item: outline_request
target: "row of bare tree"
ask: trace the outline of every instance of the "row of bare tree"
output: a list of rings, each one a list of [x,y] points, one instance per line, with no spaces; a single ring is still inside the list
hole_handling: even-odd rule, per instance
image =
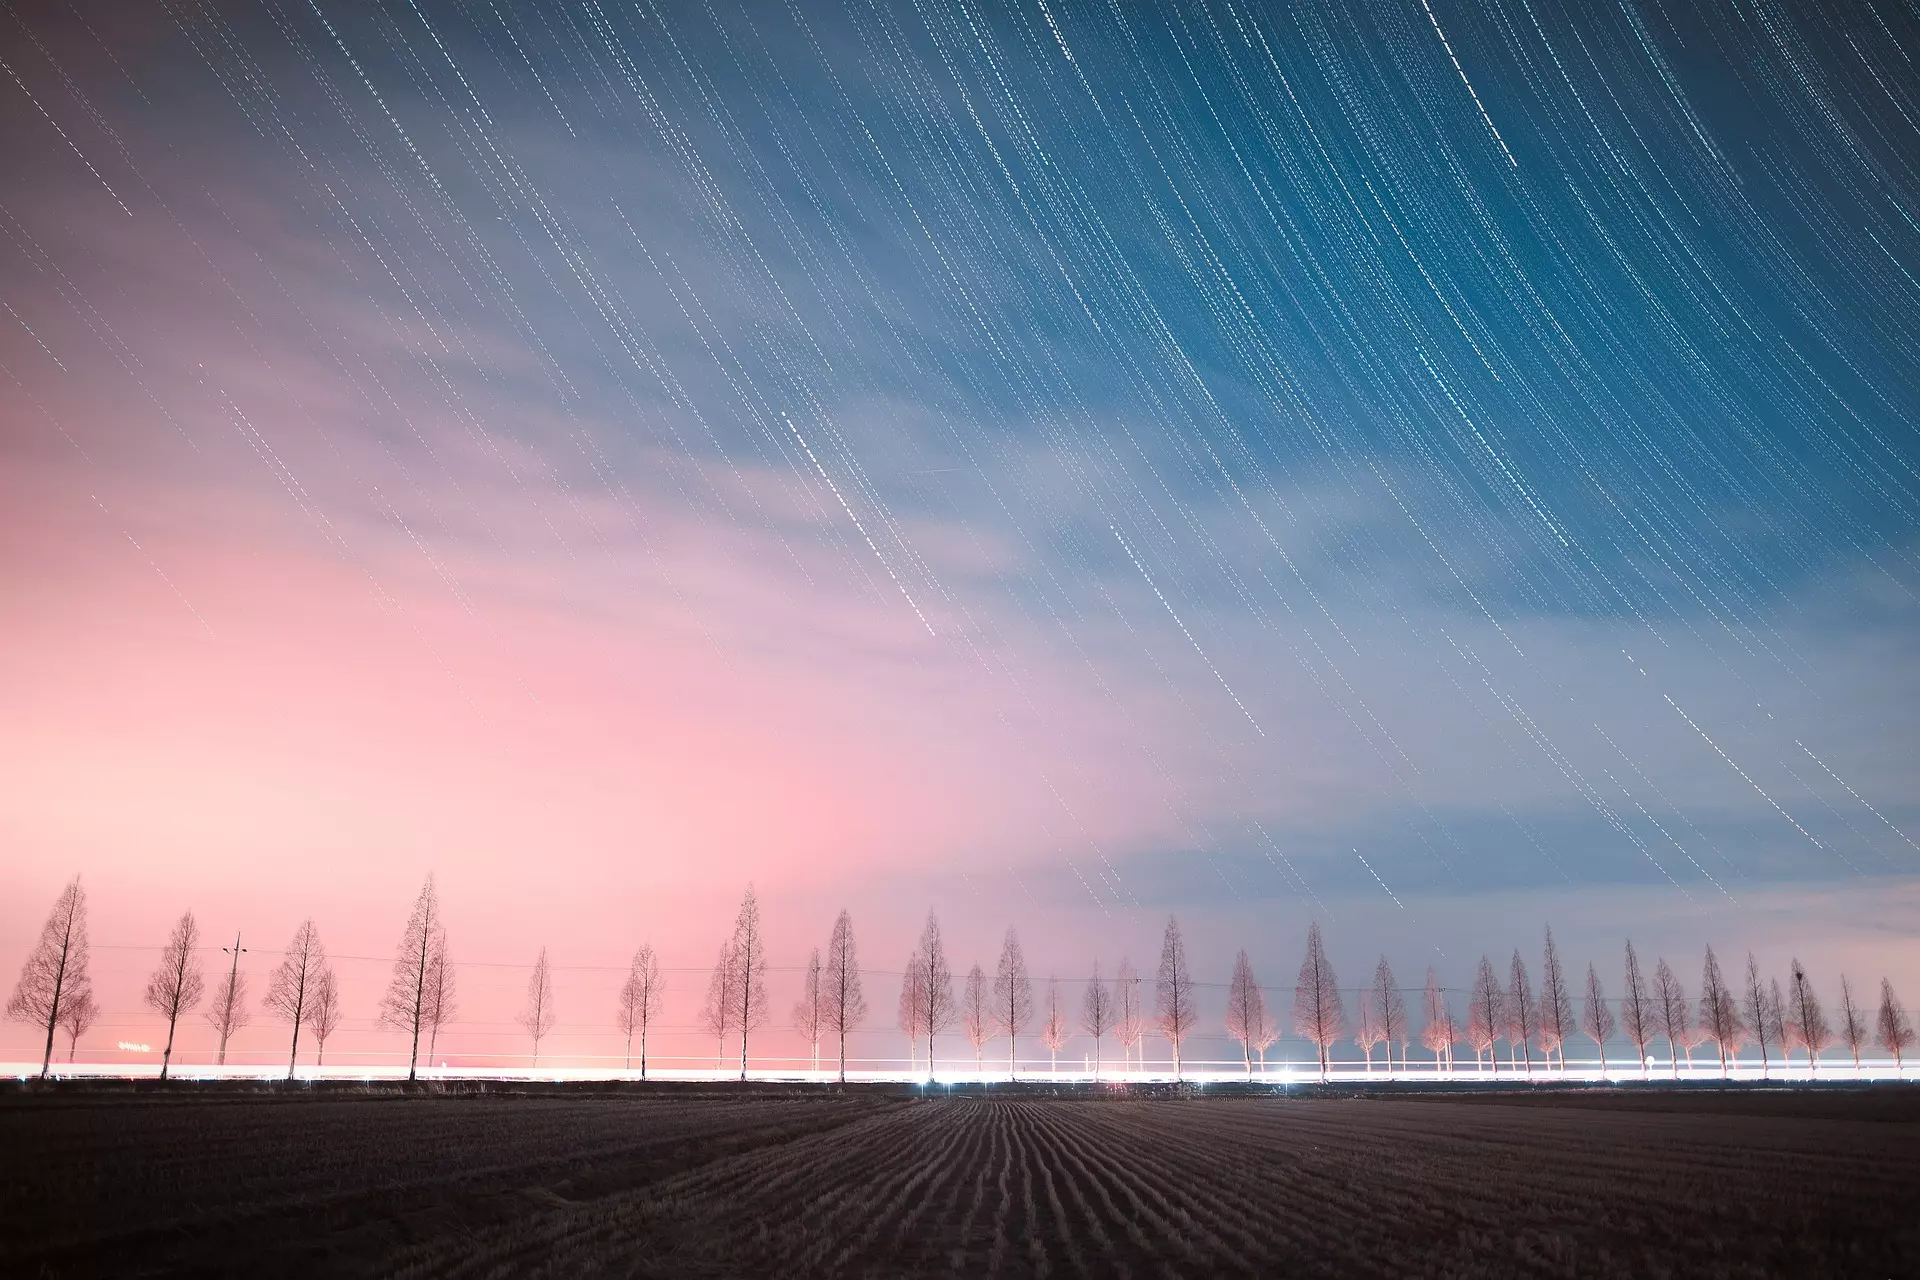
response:
[[[1862,1048],[1874,1040],[1900,1063],[1916,1039],[1912,1022],[1885,978],[1872,1028],[1844,975],[1835,1027],[1797,959],[1786,988],[1764,977],[1750,953],[1740,992],[1730,989],[1709,946],[1696,1004],[1661,957],[1648,984],[1630,940],[1624,954],[1624,995],[1610,1000],[1595,966],[1589,965],[1578,1002],[1547,929],[1537,998],[1525,960],[1516,949],[1504,984],[1483,955],[1460,1023],[1433,968],[1427,971],[1418,1041],[1447,1069],[1459,1044],[1473,1050],[1477,1069],[1497,1071],[1503,1041],[1511,1070],[1564,1066],[1565,1043],[1581,1034],[1594,1042],[1604,1068],[1607,1041],[1623,1033],[1645,1072],[1649,1046],[1664,1038],[1676,1077],[1680,1055],[1712,1044],[1726,1075],[1732,1055],[1756,1046],[1764,1072],[1799,1049],[1813,1071],[1820,1052],[1845,1044],[1857,1067]],[[1168,919],[1148,1015],[1136,971],[1123,958],[1111,983],[1095,972],[1082,988],[1077,1019],[1051,976],[1039,1007],[1017,932],[1008,929],[993,978],[975,963],[956,992],[937,919],[931,912],[903,973],[898,1014],[917,1072],[932,1072],[935,1037],[959,1026],[983,1070],[987,1043],[1005,1036],[1009,1078],[1017,1072],[1019,1038],[1033,1028],[1054,1059],[1077,1030],[1092,1038],[1096,1074],[1110,1034],[1131,1065],[1151,1029],[1166,1041],[1179,1078],[1184,1044],[1202,1025],[1178,920]],[[1376,1050],[1405,1067],[1415,1031],[1388,960],[1382,956],[1350,1022],[1317,922],[1311,926],[1294,990],[1292,1028],[1315,1046],[1323,1079],[1333,1045],[1351,1036],[1372,1071]],[[86,895],[77,877],[62,891],[7,1005],[7,1015],[45,1028],[42,1074],[50,1068],[56,1030],[76,1041],[98,1017],[87,969]],[[377,1024],[409,1036],[409,1080],[455,1011],[454,969],[432,877],[428,877],[403,930]],[[209,1001],[198,925],[190,910],[175,925],[145,992],[146,1003],[168,1022],[160,1078],[168,1076],[178,1020],[200,1006],[218,1035],[217,1061],[224,1063],[228,1039],[249,1020],[239,936]],[[702,1021],[724,1061],[735,1036],[742,1079],[750,1063],[750,1036],[769,1021],[768,961],[757,895],[749,888],[711,975]],[[846,1037],[868,1017],[850,915],[840,912],[825,949],[810,954],[791,1021],[808,1042],[816,1071],[828,1043],[845,1079]],[[269,978],[264,1007],[290,1026],[289,1071],[291,1077],[304,1030],[316,1043],[318,1063],[342,1015],[335,974],[312,920],[298,927]],[[616,1015],[632,1067],[636,1039],[641,1077],[647,1076],[647,1040],[663,1009],[661,969],[651,944],[638,948],[618,995]],[[1243,950],[1228,985],[1225,1030],[1240,1043],[1249,1076],[1281,1032]],[[543,947],[530,977],[520,1023],[532,1038],[534,1059],[557,1022],[551,967]]]

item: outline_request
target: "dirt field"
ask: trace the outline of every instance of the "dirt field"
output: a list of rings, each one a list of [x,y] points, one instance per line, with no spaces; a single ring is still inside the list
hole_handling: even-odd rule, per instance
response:
[[[917,1097],[897,1092],[726,1095],[702,1094],[427,1097],[0,1095],[0,1273],[29,1276],[181,1274],[483,1276],[526,1275],[1396,1275],[1891,1276],[1920,1274],[1920,1094],[1597,1094],[1522,1097],[1317,1098]]]

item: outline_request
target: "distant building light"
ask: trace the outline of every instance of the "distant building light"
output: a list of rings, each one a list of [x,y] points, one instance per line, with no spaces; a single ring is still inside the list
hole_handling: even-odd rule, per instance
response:
[[[126,1052],[151,1053],[151,1045],[122,1040],[118,1042],[118,1049]]]

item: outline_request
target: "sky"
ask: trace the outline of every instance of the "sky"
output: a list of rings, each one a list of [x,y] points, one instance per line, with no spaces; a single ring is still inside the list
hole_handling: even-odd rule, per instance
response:
[[[247,937],[253,973],[309,915],[341,963],[348,1053],[391,1053],[369,1018],[410,901],[434,874],[463,974],[462,1051],[510,1053],[525,968],[544,945],[560,968],[558,1054],[606,1053],[613,989],[635,944],[652,939],[671,969],[669,1020],[689,1046],[705,975],[747,884],[757,886],[783,984],[846,906],[882,985],[934,910],[960,973],[1018,926],[1038,977],[1154,960],[1169,913],[1222,984],[1240,946],[1284,1007],[1309,920],[1356,983],[1384,950],[1410,987],[1430,964],[1462,988],[1480,952],[1538,954],[1542,927],[1612,976],[1627,933],[1694,983],[1703,945],[1815,975],[1920,985],[1920,15],[1910,5],[1409,0],[1165,5],[838,0],[741,6],[338,0],[83,5],[13,0],[0,17],[0,965],[24,955],[60,885],[78,873],[91,897],[102,1051],[155,1034],[138,992],[175,915]],[[872,1053],[892,1053],[892,993],[875,985]],[[245,1043],[270,1057],[283,1032],[258,1018]]]

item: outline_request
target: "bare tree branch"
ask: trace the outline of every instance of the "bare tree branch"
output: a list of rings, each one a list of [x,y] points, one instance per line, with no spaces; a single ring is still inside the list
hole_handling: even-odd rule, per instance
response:
[[[1182,1044],[1198,1025],[1198,1011],[1195,1005],[1193,983],[1177,919],[1170,915],[1163,939],[1163,948],[1156,981],[1156,1026],[1171,1047],[1176,1081],[1182,1077]]]
[[[1321,1081],[1327,1079],[1330,1046],[1339,1039],[1344,1030],[1344,1011],[1334,972],[1325,954],[1318,921],[1310,924],[1306,952],[1297,978],[1293,1013],[1296,1031],[1315,1044],[1318,1051]]]
[[[310,918],[302,923],[282,954],[282,961],[270,974],[264,1007],[292,1025],[288,1077],[291,1081],[295,1074],[299,1036],[313,987],[326,963],[325,951],[313,922]]]
[[[824,994],[823,1024],[837,1036],[840,1081],[845,1082],[846,1035],[863,1021],[867,1014],[849,912],[843,909],[837,917],[826,954],[823,981]]]
[[[86,895],[77,876],[63,888],[33,950],[29,954],[6,1008],[6,1017],[44,1027],[45,1039],[41,1077],[45,1078],[50,1068],[55,1030],[59,1023],[63,1002],[89,992]]]
[[[1010,927],[1005,937],[993,987],[994,1005],[993,1017],[995,1026],[1009,1038],[1009,1079],[1017,1077],[1017,1038],[1032,1016],[1032,990],[1024,956],[1016,931]]]
[[[531,1036],[533,1049],[531,1066],[537,1070],[540,1041],[550,1033],[556,1024],[557,1012],[555,1008],[553,983],[547,949],[542,947],[528,981],[527,990],[527,1002],[517,1021]]]
[[[1081,1029],[1094,1038],[1094,1075],[1097,1080],[1101,1066],[1101,1039],[1114,1026],[1115,1006],[1114,995],[1100,976],[1098,961],[1096,959],[1091,977],[1083,993],[1081,1020]]]
[[[144,998],[147,1005],[167,1020],[168,1030],[160,1077],[162,1081],[168,1077],[177,1021],[180,1015],[195,1008],[204,995],[204,981],[197,953],[199,945],[199,929],[190,909],[177,921],[146,988]]]

